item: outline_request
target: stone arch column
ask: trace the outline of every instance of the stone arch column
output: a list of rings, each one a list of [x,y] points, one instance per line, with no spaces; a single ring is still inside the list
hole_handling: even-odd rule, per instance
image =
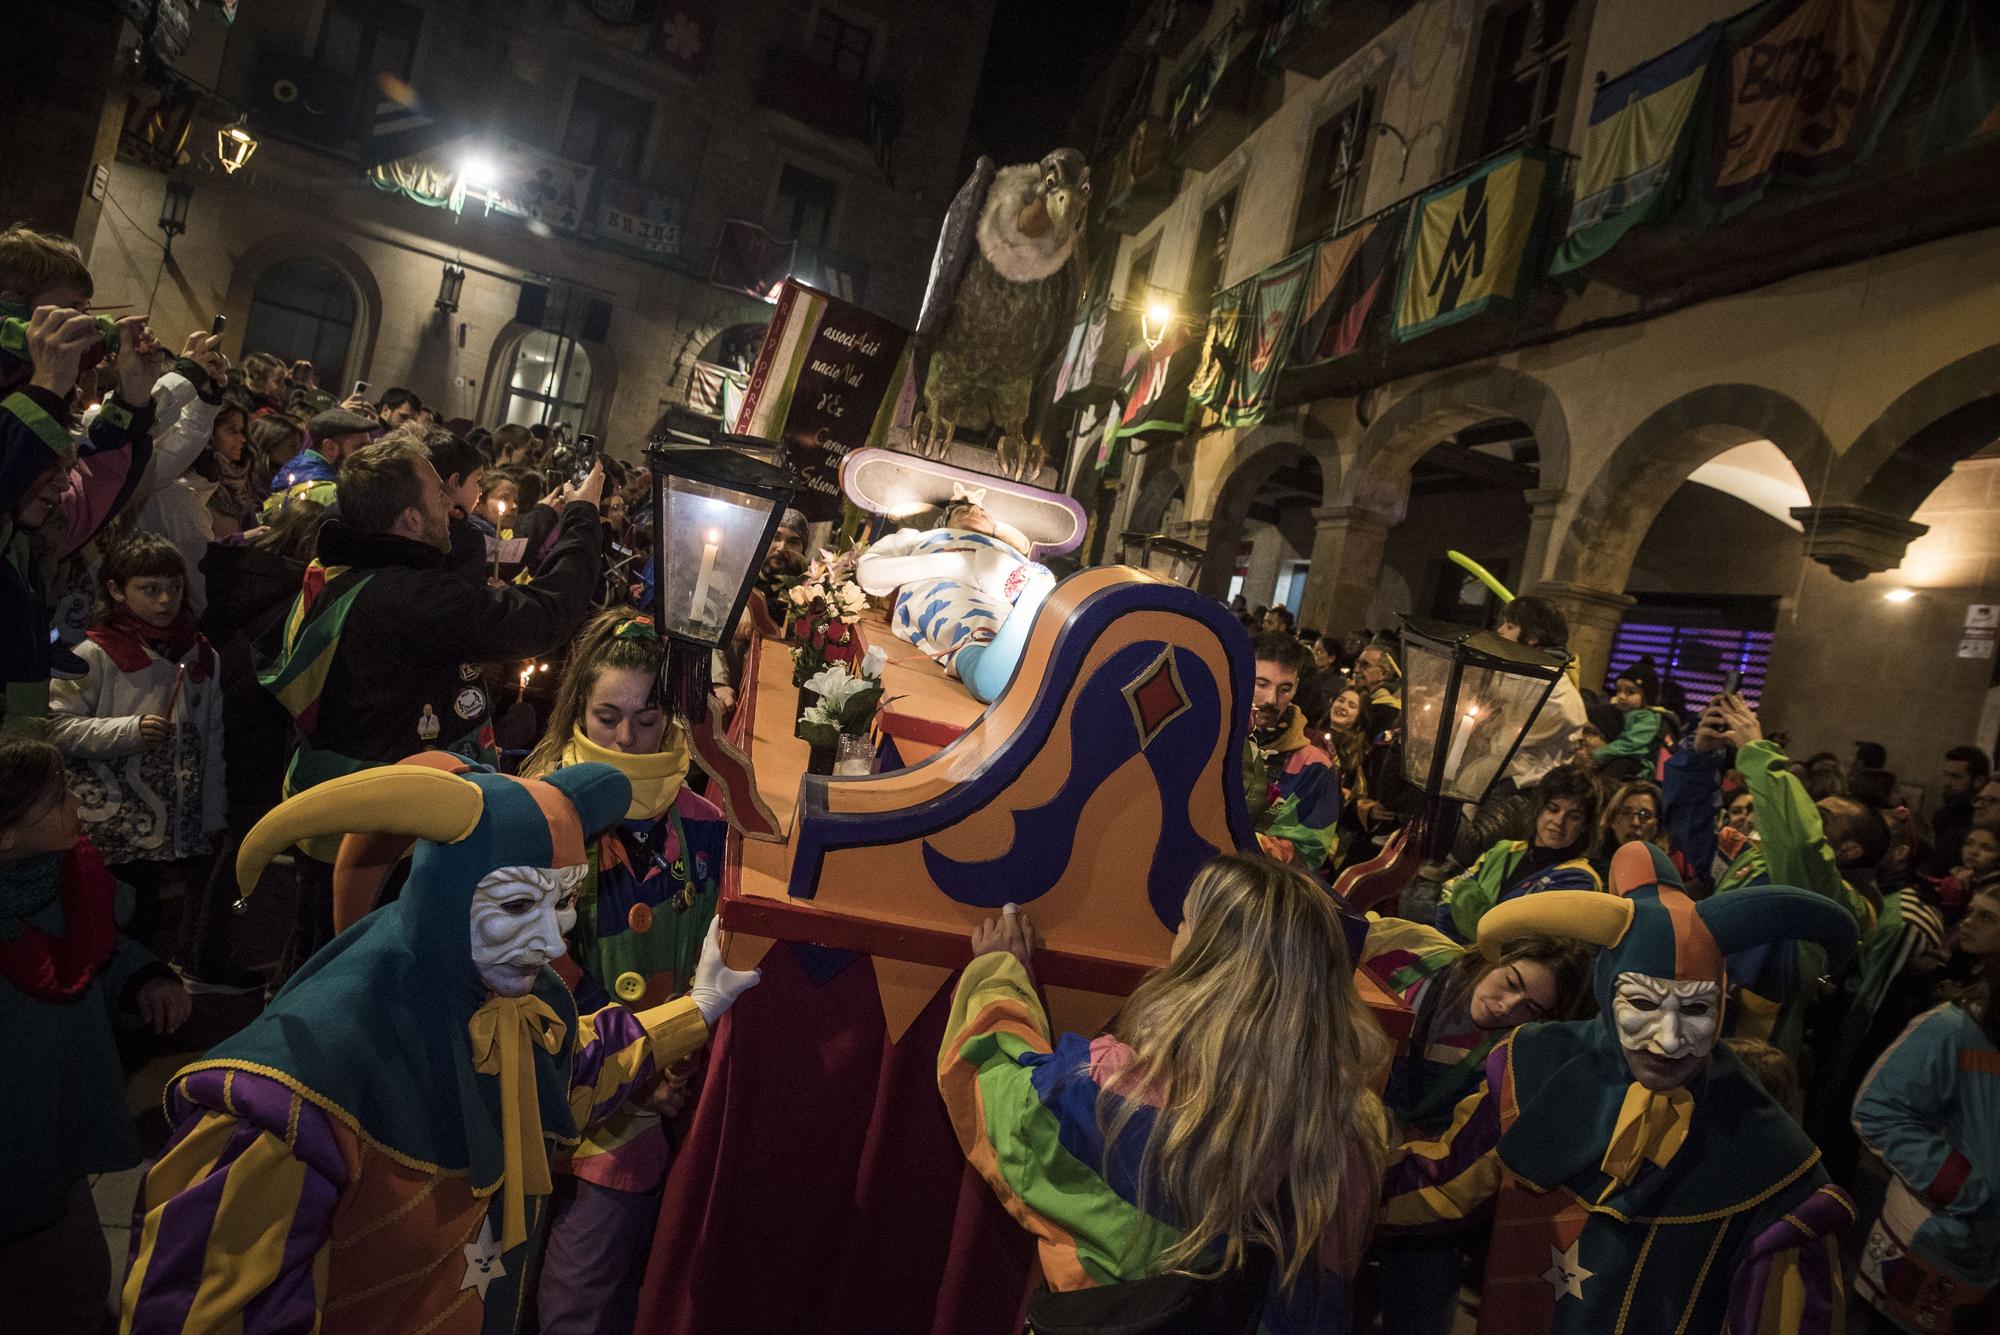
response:
[[[1552,535],[1556,548],[1547,579],[1534,583],[1531,590],[1556,602],[1571,619],[1571,645],[1587,682],[1601,676],[1620,617],[1631,601],[1623,592],[1634,559],[1667,499],[1696,468],[1733,447],[1758,440],[1771,440],[1791,462],[1809,496],[1815,500],[1833,453],[1819,422],[1791,397],[1759,385],[1721,383],[1689,392],[1655,410],[1626,436],[1575,502],[1568,524]]]
[[[1570,483],[1570,437],[1566,413],[1555,391],[1540,379],[1505,366],[1490,364],[1459,368],[1428,379],[1398,399],[1365,430],[1344,495],[1346,502],[1384,512],[1400,509],[1407,495],[1409,474],[1424,453],[1464,428],[1496,418],[1515,418],[1528,426],[1536,439],[1540,487],[1562,493]]]
[[[1331,502],[1341,475],[1337,450],[1331,438],[1315,430],[1301,430],[1297,422],[1270,423],[1242,433],[1235,443],[1220,484],[1213,492],[1209,513],[1187,516],[1184,539],[1202,546],[1208,551],[1196,587],[1202,592],[1219,599],[1226,598],[1248,509],[1260,487],[1278,467],[1291,460],[1312,459],[1321,471],[1322,503]],[[1320,554],[1316,541],[1311,559],[1317,563]],[[1311,600],[1313,591],[1309,582],[1306,597]]]

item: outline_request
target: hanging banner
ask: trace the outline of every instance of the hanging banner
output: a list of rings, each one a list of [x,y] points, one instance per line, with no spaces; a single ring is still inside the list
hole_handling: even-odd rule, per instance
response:
[[[496,181],[485,193],[490,208],[542,224],[559,233],[575,234],[582,225],[595,168],[550,154],[518,141],[510,141],[501,158]]]
[[[1712,25],[1681,44],[1601,87],[1594,99],[1565,240],[1550,269],[1560,274],[1584,267],[1610,249],[1632,227],[1651,218],[1678,198],[1671,185],[1687,161],[1686,145],[1693,139],[1690,126],[1720,34],[1720,25]]]
[[[595,236],[613,246],[651,258],[673,258],[681,253],[684,208],[678,197],[621,181],[607,180],[603,183],[594,226]]]
[[[1245,281],[1216,294],[1212,301],[1203,351],[1190,387],[1190,394],[1196,403],[1218,411],[1236,376],[1249,283]]]
[[[1884,106],[1898,99],[1913,63],[1903,58],[1923,19],[1926,31],[1938,12],[1935,0],[1776,0],[1727,25],[1701,183],[1704,223],[1719,222],[1759,199],[1779,177],[1810,178],[1843,169],[1871,152]]]
[[[1328,238],[1317,247],[1312,278],[1303,303],[1292,358],[1293,365],[1310,365],[1345,357],[1356,351],[1373,318],[1388,308],[1384,296],[1393,282],[1408,217],[1407,206],[1400,206]]]
[[[1055,381],[1053,400],[1056,404],[1066,406],[1071,395],[1091,385],[1096,365],[1102,355],[1109,314],[1109,306],[1099,305],[1086,309],[1072,330]]]
[[[1316,251],[1309,247],[1265,269],[1250,280],[1243,312],[1240,355],[1235,376],[1217,412],[1224,426],[1243,426],[1261,423],[1268,414],[1279,372],[1288,364],[1301,302],[1314,266]]]
[[[1395,339],[1405,341],[1496,307],[1520,303],[1532,287],[1548,210],[1550,169],[1544,158],[1519,152],[1422,197],[1416,208],[1400,278],[1394,330]]]
[[[1189,391],[1202,346],[1189,330],[1176,323],[1156,348],[1149,348],[1142,342],[1134,346],[1126,358],[1122,384],[1123,408],[1113,432],[1119,437],[1176,438],[1187,432],[1194,410]]]
[[[840,466],[848,451],[883,443],[896,406],[895,390],[903,383],[912,344],[909,331],[875,314],[793,280],[784,284],[732,429],[738,433],[782,442],[784,459],[800,482],[794,503],[812,521],[835,521],[841,513]]]
[[[728,421],[734,421],[748,380],[748,373],[697,359],[691,379],[688,396],[688,407],[698,413]]]

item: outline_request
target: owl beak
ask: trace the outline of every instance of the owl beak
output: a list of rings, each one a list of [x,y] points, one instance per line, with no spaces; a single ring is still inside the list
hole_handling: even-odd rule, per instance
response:
[[[1060,226],[1065,219],[1072,205],[1072,193],[1067,187],[1059,186],[1049,192],[1045,200],[1045,205],[1052,222]]]

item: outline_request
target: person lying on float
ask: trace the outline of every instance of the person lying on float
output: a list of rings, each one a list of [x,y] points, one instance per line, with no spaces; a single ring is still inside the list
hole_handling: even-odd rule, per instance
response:
[[[1835,1235],[1856,1217],[1852,1200],[1829,1180],[1815,1145],[1726,1048],[1719,1047],[1727,982],[1726,956],[1762,942],[1816,940],[1837,959],[1853,945],[1852,921],[1840,905],[1811,891],[1768,885],[1696,902],[1687,896],[1668,857],[1649,843],[1630,842],[1611,861],[1612,892],[1550,891],[1499,904],[1479,922],[1479,944],[1490,956],[1522,934],[1566,936],[1601,945],[1592,982],[1602,1015],[1593,1020],[1523,1026],[1493,1047],[1481,1087],[1458,1104],[1450,1126],[1436,1139],[1407,1142],[1390,1156],[1378,1225],[1389,1231],[1457,1223],[1491,1208],[1494,1222],[1479,1328],[1483,1335],[1583,1335],[1618,1328],[1632,1335],[1726,1329],[1737,1335],[1815,1335],[1838,1330],[1843,1303]]]
[[[605,764],[576,764],[531,781],[462,768],[465,762],[434,752],[318,785],[280,804],[248,833],[238,860],[239,884],[252,887],[271,858],[303,836],[346,833],[337,874],[379,878],[415,839],[411,872],[400,897],[349,928],[303,966],[254,1022],[177,1075],[165,1100],[174,1132],[135,1202],[133,1256],[123,1294],[123,1331],[273,1330],[510,1332],[518,1328],[551,1195],[551,1157],[577,1145],[580,1131],[620,1111],[673,1063],[702,1046],[719,1017],[761,975],[726,968],[712,927],[687,996],[639,1013],[615,1004],[583,1017],[549,962],[563,953],[590,838],[628,812],[633,792],[625,775]]]
[[[895,635],[934,657],[983,702],[991,703],[1004,689],[1023,650],[1035,613],[1057,582],[1048,568],[1030,559],[1033,542],[1018,529],[986,512],[983,490],[956,483],[934,528],[904,527],[872,544],[857,562],[856,581],[871,597],[895,596],[889,624]]]

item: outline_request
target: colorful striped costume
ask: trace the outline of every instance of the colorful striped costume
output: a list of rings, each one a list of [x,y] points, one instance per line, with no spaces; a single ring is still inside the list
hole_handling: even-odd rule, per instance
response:
[[[1335,844],[1342,803],[1340,782],[1331,757],[1324,750],[1306,740],[1304,714],[1296,705],[1288,705],[1274,740],[1262,745],[1254,734],[1245,741],[1245,793],[1258,833],[1258,842],[1267,855],[1311,872],[1321,868]]]
[[[352,1112],[326,1103],[277,1071],[262,1075],[216,1063],[188,1070],[170,1086],[166,1105],[176,1133],[148,1175],[134,1207],[132,1260],[124,1288],[125,1332],[207,1331],[239,1320],[243,1330],[511,1332],[548,1198],[529,1196],[530,1243],[503,1254],[494,1220],[499,1194],[477,1192],[466,1175],[414,1160],[371,1138]],[[579,1019],[568,1100],[577,1127],[584,1132],[621,1112],[629,1095],[706,1042],[707,1030],[691,1000],[639,1015],[616,1005]]]
[[[1413,1037],[1422,1047],[1396,1056],[1382,1100],[1394,1118],[1433,1135],[1447,1126],[1453,1109],[1484,1079],[1485,1059],[1506,1031],[1482,1030],[1471,1022],[1469,986],[1452,986],[1452,968],[1468,950],[1427,925],[1394,918],[1371,918],[1359,966],[1396,994],[1417,1017]]]
[[[1524,895],[1553,890],[1603,890],[1603,880],[1585,858],[1578,857],[1536,866],[1532,860],[1528,843],[1522,840],[1500,840],[1490,847],[1465,875],[1444,886],[1436,912],[1435,927],[1451,939],[1463,943],[1476,940],[1480,918],[1493,907]]]
[[[1719,999],[1728,978],[1724,958],[1750,944],[1803,937],[1837,945],[1849,927],[1844,912],[1811,892],[1782,886],[1743,891],[1734,902],[1690,900],[1664,852],[1635,840],[1620,847],[1611,864],[1612,893],[1556,891],[1500,905],[1481,922],[1481,945],[1494,948],[1527,935],[1559,933],[1601,946],[1592,981],[1602,1014],[1587,1021],[1524,1025],[1493,1047],[1480,1087],[1461,1101],[1441,1136],[1404,1143],[1385,1173],[1380,1224],[1385,1229],[1423,1229],[1493,1215],[1479,1325],[1480,1335],[1676,1335],[1695,1331],[1732,1335],[1829,1335],[1842,1329],[1844,1302],[1835,1235],[1854,1221],[1854,1203],[1826,1177],[1818,1149],[1726,1048],[1689,1049],[1679,1085],[1650,1088],[1635,1075],[1615,1012],[1622,979],[1709,984]]]
[[[1137,1113],[1108,1163],[1098,1115],[1106,1081],[1133,1056],[1114,1036],[1053,1035],[1028,973],[1011,954],[990,952],[975,959],[960,978],[939,1059],[939,1086],[963,1150],[1015,1219],[1037,1238],[1043,1277],[1059,1293],[1146,1278],[1160,1255],[1182,1236],[1175,1224],[1142,1208],[1141,1160],[1154,1115],[1150,1107]],[[1348,1273],[1366,1227],[1365,1202],[1322,1250],[1323,1272],[1305,1277],[1288,1296],[1272,1288],[1260,1328],[1274,1335],[1336,1335],[1349,1329]]]

